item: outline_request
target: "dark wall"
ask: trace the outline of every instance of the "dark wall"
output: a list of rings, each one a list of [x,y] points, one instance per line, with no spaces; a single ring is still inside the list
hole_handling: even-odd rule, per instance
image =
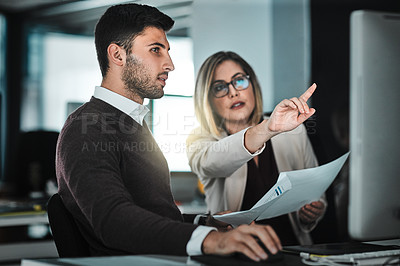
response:
[[[317,110],[317,132],[322,145],[318,155],[321,163],[325,163],[334,159],[343,153],[332,132],[332,115],[336,110],[348,107],[349,101],[349,46],[350,40],[349,36],[350,18],[351,11],[362,9],[377,10],[392,12],[400,12],[400,0],[346,0],[338,1],[328,0],[311,0],[311,13],[312,63],[312,81],[318,83],[318,91],[313,96],[313,104]]]
[[[6,35],[6,50],[7,48],[6,57],[6,91],[5,95],[6,101],[6,115],[7,119],[6,124],[6,130],[2,132],[5,133],[7,141],[5,161],[5,182],[9,176],[10,164],[17,154],[15,153],[19,135],[21,99],[21,94],[24,74],[23,74],[26,68],[25,60],[26,46],[26,37],[24,34],[24,18],[20,15],[14,14],[12,15],[6,15],[7,22]]]
[[[312,81],[318,83],[318,90],[313,96],[313,105],[317,111],[315,118],[316,134],[310,137],[313,142],[320,165],[337,158],[348,150],[348,143],[341,141],[333,133],[337,130],[333,126],[335,114],[339,118],[336,122],[343,128],[342,136],[348,134],[349,82],[350,15],[352,11],[361,9],[376,10],[400,13],[400,0],[324,0],[311,0],[311,23],[312,53]],[[313,235],[316,242],[332,242],[342,240],[337,232],[336,216],[333,199],[332,186],[327,192],[329,208],[326,216]]]

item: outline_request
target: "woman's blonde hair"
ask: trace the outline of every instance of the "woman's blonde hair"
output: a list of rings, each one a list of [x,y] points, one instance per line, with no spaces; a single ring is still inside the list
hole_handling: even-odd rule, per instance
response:
[[[250,80],[253,88],[255,100],[255,107],[249,119],[251,124],[258,124],[263,116],[262,103],[262,95],[260,86],[255,73],[251,66],[241,57],[236,53],[229,51],[222,51],[214,54],[207,58],[201,67],[198,73],[195,88],[194,98],[195,112],[197,118],[203,130],[217,137],[221,135],[221,133],[225,131],[223,119],[219,116],[213,106],[211,97],[214,97],[210,91],[211,86],[216,68],[225,61],[230,60],[240,65],[245,73],[250,76]]]

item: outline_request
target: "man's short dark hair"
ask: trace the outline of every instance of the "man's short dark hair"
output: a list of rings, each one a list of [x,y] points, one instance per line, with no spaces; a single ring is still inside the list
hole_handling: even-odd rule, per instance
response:
[[[110,44],[113,43],[120,45],[129,53],[130,53],[132,42],[136,36],[140,35],[147,26],[155,27],[163,30],[167,32],[172,28],[174,22],[171,18],[154,7],[138,4],[122,4],[110,7],[107,10],[99,20],[96,26],[95,33],[95,41],[97,56],[102,74],[103,78],[105,76],[109,67],[109,64],[107,56],[107,49]]]

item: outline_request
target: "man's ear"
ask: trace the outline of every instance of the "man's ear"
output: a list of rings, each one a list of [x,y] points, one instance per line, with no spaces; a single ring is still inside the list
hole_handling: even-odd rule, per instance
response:
[[[118,45],[114,43],[112,43],[108,46],[107,51],[110,63],[114,64],[118,66],[122,66],[125,64],[126,60],[126,53],[124,49]]]

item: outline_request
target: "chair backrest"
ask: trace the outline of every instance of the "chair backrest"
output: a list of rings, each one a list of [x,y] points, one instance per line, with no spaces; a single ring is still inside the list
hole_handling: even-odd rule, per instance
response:
[[[49,200],[47,204],[47,210],[50,226],[55,243],[60,258],[67,257],[86,257],[90,256],[89,248],[88,244],[81,234],[77,225],[73,217],[70,213],[66,208],[60,196],[56,192]]]

